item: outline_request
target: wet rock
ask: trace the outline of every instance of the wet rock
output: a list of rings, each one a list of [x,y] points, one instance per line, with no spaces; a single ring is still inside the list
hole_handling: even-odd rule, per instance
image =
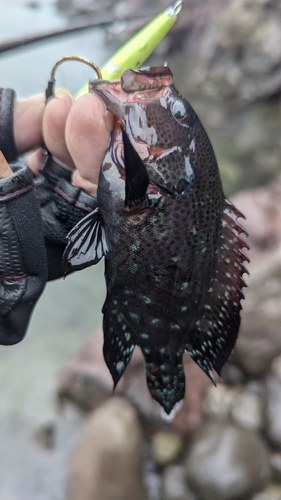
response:
[[[254,496],[252,500],[280,500],[281,498],[281,486],[277,484],[271,483],[265,487],[263,491]]]
[[[182,438],[177,434],[173,432],[157,432],[152,438],[152,455],[155,461],[158,465],[163,466],[168,464],[176,460],[179,456],[182,450],[183,444]]]
[[[253,493],[261,488],[270,475],[268,450],[260,437],[253,432],[229,424],[213,423],[206,423],[190,448],[185,465],[187,479],[189,484],[201,500],[234,500],[250,498]]]
[[[161,500],[196,500],[195,495],[191,491],[186,484],[184,474],[184,470],[183,466],[177,465],[173,465],[166,468],[163,475],[162,489]]]
[[[102,348],[103,342],[102,331],[100,330],[94,334],[92,338],[88,341],[80,352],[65,368],[60,375],[58,386],[58,397],[61,404],[66,400],[70,401],[80,408],[87,411],[93,410],[112,395],[112,389],[113,385],[111,377],[103,359]]]
[[[119,500],[147,500],[146,492],[143,484],[142,469],[142,452],[143,446],[142,437],[136,413],[132,406],[124,399],[114,397],[93,413],[86,424],[71,457],[68,470],[66,500]]]
[[[267,434],[270,439],[275,446],[281,447],[281,356],[275,359],[273,363],[271,372],[267,378],[266,382],[265,401],[265,412],[267,425],[266,428]]]

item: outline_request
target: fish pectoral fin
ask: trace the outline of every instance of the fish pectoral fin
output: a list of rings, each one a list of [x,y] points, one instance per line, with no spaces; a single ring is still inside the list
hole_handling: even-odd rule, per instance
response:
[[[134,207],[145,199],[147,188],[149,184],[149,176],[146,168],[143,162],[137,153],[130,141],[125,131],[123,129],[124,157],[124,162],[126,178],[125,191],[125,206],[129,208]]]
[[[67,245],[63,255],[63,266],[66,274],[73,270],[80,270],[95,264],[107,253],[108,248],[106,240],[105,233],[100,213],[98,207],[94,211],[87,215],[80,221],[75,226],[67,235]]]

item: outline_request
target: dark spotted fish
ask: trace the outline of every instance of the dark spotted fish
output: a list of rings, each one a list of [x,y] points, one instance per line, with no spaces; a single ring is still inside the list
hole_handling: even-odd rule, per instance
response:
[[[98,209],[83,219],[70,233],[64,260],[67,268],[79,269],[98,262],[104,255],[107,296],[103,307],[104,321],[104,357],[116,385],[130,360],[135,345],[140,345],[145,361],[148,387],[153,398],[161,404],[167,415],[184,396],[185,384],[182,357],[185,350],[214,382],[213,369],[219,374],[235,344],[239,328],[243,281],[242,274],[247,272],[243,264],[247,258],[242,249],[247,246],[241,237],[246,232],[236,219],[243,216],[224,196],[215,155],[206,133],[193,109],[174,87],[171,72],[167,67],[159,68],[148,68],[138,71],[126,70],[120,80],[111,82],[99,80],[91,84],[91,91],[97,94],[116,118],[110,145],[106,153],[100,175],[98,189]]]

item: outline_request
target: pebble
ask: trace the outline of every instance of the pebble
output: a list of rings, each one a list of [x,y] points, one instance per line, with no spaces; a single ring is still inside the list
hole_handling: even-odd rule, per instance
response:
[[[201,500],[238,500],[248,498],[263,486],[270,474],[269,463],[269,456],[266,446],[258,435],[252,431],[241,428],[231,424],[214,422],[209,422],[204,425],[199,434],[191,446],[185,464],[186,477],[190,486]]]
[[[217,419],[215,420],[225,421],[229,418],[231,410],[233,406],[238,393],[240,389],[238,388],[230,388],[222,384],[218,384],[217,387],[213,386],[209,387],[206,393],[206,396],[203,405],[205,415]]]
[[[180,465],[169,465],[165,470],[163,476],[162,491],[161,500],[196,500],[195,496],[191,491],[186,484],[184,474],[184,467]]]
[[[182,450],[183,444],[182,439],[180,435],[173,432],[158,432],[152,436],[152,455],[156,463],[161,466],[164,466],[176,460],[179,456]]]
[[[66,500],[146,500],[147,496],[143,481],[143,441],[139,423],[135,410],[129,402],[122,398],[114,397],[94,412],[87,421],[78,442],[73,451],[69,464],[67,477]]]
[[[254,430],[260,430],[263,425],[263,401],[261,397],[255,394],[250,394],[247,390],[243,390],[236,396],[233,407],[231,411],[231,415],[234,421],[238,424],[246,428]]]

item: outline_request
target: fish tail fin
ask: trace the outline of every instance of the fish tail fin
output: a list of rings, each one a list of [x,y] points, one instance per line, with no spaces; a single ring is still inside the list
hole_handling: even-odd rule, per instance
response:
[[[105,313],[103,322],[104,340],[103,353],[106,364],[111,374],[114,384],[114,390],[117,385],[130,360],[136,344],[133,332],[126,322],[123,313],[118,311],[118,309],[115,305],[114,308]]]
[[[144,351],[146,366],[147,384],[152,397],[159,403],[164,411],[164,415],[170,416],[175,408],[178,407],[178,403],[184,398],[185,390],[185,379],[182,361],[182,357],[183,351],[177,353],[174,361],[161,353],[155,356],[156,360],[153,360],[154,356],[148,356]],[[161,349],[164,351],[165,348]]]

